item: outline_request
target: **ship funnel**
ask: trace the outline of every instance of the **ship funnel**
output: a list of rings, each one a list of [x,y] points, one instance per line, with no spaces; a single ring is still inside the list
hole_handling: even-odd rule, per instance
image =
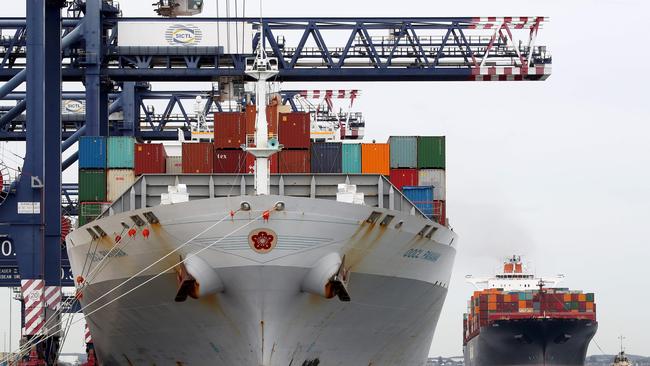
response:
[[[341,301],[350,301],[350,296],[347,287],[348,277],[348,272],[345,268],[345,255],[342,259],[338,253],[330,253],[318,261],[310,270],[303,280],[301,287],[302,291],[321,296],[328,299],[338,296]]]
[[[223,291],[224,287],[222,282],[218,274],[209,264],[199,257],[195,256],[189,257],[178,265],[176,269],[179,287],[175,299],[178,303],[186,300],[188,296],[197,299],[204,296],[218,293]]]

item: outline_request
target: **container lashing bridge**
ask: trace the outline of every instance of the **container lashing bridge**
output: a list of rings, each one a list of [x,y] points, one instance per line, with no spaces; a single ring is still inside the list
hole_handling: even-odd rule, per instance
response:
[[[158,81],[250,81],[245,73],[247,61],[261,41],[268,57],[277,61],[278,71],[275,82],[355,81],[544,81],[551,73],[552,58],[537,36],[548,19],[541,17],[289,18],[125,18],[111,0],[27,0],[27,18],[0,18],[0,107],[0,141],[26,141],[25,157],[17,180],[0,182],[0,231],[2,246],[0,261],[0,286],[20,287],[24,303],[23,334],[25,338],[57,336],[57,329],[45,326],[51,309],[61,305],[61,285],[72,285],[72,278],[61,242],[62,205],[74,214],[74,184],[62,185],[61,172],[75,161],[76,154],[63,163],[60,155],[83,135],[131,135],[141,140],[171,140],[175,133],[163,128],[171,120],[183,122],[189,117],[150,113],[142,110],[142,100],[148,98],[166,98],[172,103],[202,95],[205,91],[193,90],[180,93],[151,91],[147,83]],[[194,30],[211,29],[237,29],[243,36],[227,42],[208,32],[202,32],[203,40],[179,47],[173,39],[165,38],[166,30],[180,25]],[[84,100],[84,117],[74,117],[60,113],[63,99]],[[57,341],[49,341],[34,354],[44,363],[52,364],[57,353]],[[150,32],[128,33],[132,27],[162,29],[162,40],[139,37]],[[84,89],[76,94],[62,91],[69,82],[83,83]],[[118,120],[108,119],[116,111],[122,112]],[[69,17],[61,18],[61,10],[67,6]],[[24,93],[16,91],[25,82],[28,87]]]

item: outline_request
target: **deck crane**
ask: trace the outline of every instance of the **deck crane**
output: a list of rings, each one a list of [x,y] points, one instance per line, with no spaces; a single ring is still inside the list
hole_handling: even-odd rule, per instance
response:
[[[148,140],[170,138],[164,128],[140,132],[139,83],[162,81],[214,81],[224,77],[242,81],[253,81],[246,73],[246,59],[251,57],[261,41],[266,56],[278,60],[276,82],[315,81],[529,81],[544,80],[551,75],[552,58],[539,35],[548,19],[543,17],[485,17],[263,18],[177,18],[185,12],[200,14],[202,1],[162,1],[155,4],[162,18],[128,18],[109,0],[78,0],[70,18],[61,18],[62,1],[27,0],[27,18],[0,18],[0,101],[26,81],[28,86],[25,98],[14,105],[3,107],[0,119],[0,136],[26,140],[26,153],[21,175],[11,184],[11,189],[3,182],[7,198],[0,207],[0,233],[11,245],[10,256],[0,257],[0,265],[20,276],[22,296],[28,300],[24,332],[25,338],[46,337],[54,330],[43,328],[48,307],[56,306],[60,292],[62,263],[66,260],[61,251],[61,150],[71,146],[82,135],[124,134]],[[68,82],[84,83],[85,119],[74,132],[62,131],[61,114],[51,112],[61,107],[61,86]],[[244,29],[245,35],[236,45],[227,45],[215,35],[170,44],[164,35],[185,22],[206,32],[235,23],[234,29]],[[25,110],[29,110],[24,126],[30,126],[18,133],[7,129]],[[109,111],[117,104],[123,110],[123,120],[109,122]],[[15,286],[16,277],[12,277],[4,286]],[[51,362],[53,353],[48,353],[45,359]],[[159,38],[139,37],[143,33]],[[119,101],[110,98],[121,93]]]

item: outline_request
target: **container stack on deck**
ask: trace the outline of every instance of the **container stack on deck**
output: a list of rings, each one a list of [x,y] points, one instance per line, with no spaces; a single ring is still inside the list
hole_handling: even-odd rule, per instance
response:
[[[445,199],[445,138],[441,136],[391,136],[387,143],[311,142],[311,123],[309,113],[282,113],[279,104],[272,103],[267,110],[269,138],[277,138],[283,146],[283,150],[269,158],[270,174],[312,173],[317,174],[380,174],[388,177],[394,186],[401,191],[429,218],[446,226]],[[215,112],[214,142],[184,142],[180,148],[156,143],[137,143],[132,137],[84,137],[80,138],[79,177],[80,226],[101,213],[106,204],[120,197],[134,182],[136,177],[143,174],[249,174],[254,173],[255,158],[241,149],[243,145],[251,147],[254,143],[256,112],[255,105],[247,105],[243,112]]]
[[[246,152],[240,147],[246,143],[247,134],[251,120],[254,128],[255,114],[254,106],[248,106],[245,112],[218,112],[214,114],[214,138],[212,158],[211,172],[218,173],[241,174],[247,172],[246,161]]]
[[[342,171],[343,145],[341,142],[314,142],[311,146],[311,173],[320,174],[340,174]]]
[[[341,171],[345,174],[361,174],[361,143],[342,143],[342,166]]]
[[[163,174],[167,172],[167,167],[170,157],[168,157],[164,146],[162,143],[136,143],[134,151],[135,157],[134,156],[135,164],[135,175],[138,176],[144,174]],[[182,172],[182,160],[178,162],[179,166],[178,173]]]
[[[391,136],[388,142],[390,146],[390,181],[400,190],[422,211],[433,220],[446,226],[446,197],[445,146],[445,136]]]
[[[79,139],[79,194],[78,198],[80,206],[79,221],[80,226],[92,220],[103,211],[106,205],[123,194],[135,181],[135,155],[134,150],[135,140],[131,137],[116,136],[112,137],[84,136]]]
[[[311,125],[309,113],[291,112],[293,113],[280,113],[278,123],[278,137],[281,143],[284,147],[278,154],[279,173],[311,173],[311,158],[310,154],[311,140]]]
[[[132,186],[135,180],[134,168],[135,166],[135,140],[133,137],[121,136],[115,136],[107,138],[107,179],[106,183],[107,193],[107,201],[111,202],[117,199],[128,189]]]
[[[569,319],[582,319],[595,320],[596,312],[596,305],[594,301],[594,294],[557,288],[558,289],[544,289],[541,294],[539,290],[516,291],[511,292],[500,289],[489,289],[481,291],[475,291],[471,299],[468,303],[468,310],[464,317],[464,336],[466,341],[480,332],[480,328],[488,325],[494,321],[516,319],[533,319],[539,317]]]
[[[106,203],[106,165],[107,161],[106,156],[106,137],[84,136],[79,138],[79,171],[78,175],[79,189],[78,197],[79,205],[79,226],[83,225],[95,218],[102,210],[103,205]]]

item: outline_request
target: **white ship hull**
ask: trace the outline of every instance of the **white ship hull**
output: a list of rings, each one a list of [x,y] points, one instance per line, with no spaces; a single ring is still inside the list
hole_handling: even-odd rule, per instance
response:
[[[90,276],[82,300],[84,307],[240,207],[242,201],[249,201],[252,211],[237,212],[152,268],[85,309],[86,315],[103,304],[111,304],[87,317],[100,363],[107,365],[249,365],[253,366],[402,365],[424,365],[446,293],[455,255],[455,233],[420,217],[389,210],[325,200],[280,196],[244,196],[199,200],[132,211],[103,218],[73,232],[66,241],[74,274],[86,274],[99,264],[106,265],[94,279]],[[175,303],[178,286],[176,271],[168,269],[179,261],[206,247],[198,256],[216,272],[223,286],[217,293]],[[345,258],[344,266],[350,270],[348,288],[350,303],[305,292],[304,282],[311,270],[332,252]],[[122,222],[133,226],[130,216],[137,214],[142,218],[144,212],[153,212],[161,223],[142,227],[133,239],[125,234],[110,257],[102,260],[115,244],[114,237],[123,231]],[[276,233],[275,247],[264,255],[254,251],[248,233],[261,229]],[[271,209],[279,200],[285,203],[285,210],[271,212],[268,222],[259,217],[263,211]],[[86,228],[97,225],[108,235],[94,241]],[[118,300],[113,299],[160,273],[165,273]],[[427,224],[438,229],[430,236],[418,235]],[[366,221],[373,211],[381,213],[379,220],[373,224]],[[387,214],[395,216],[387,226],[379,223]],[[148,239],[142,236],[145,227],[151,231]]]

